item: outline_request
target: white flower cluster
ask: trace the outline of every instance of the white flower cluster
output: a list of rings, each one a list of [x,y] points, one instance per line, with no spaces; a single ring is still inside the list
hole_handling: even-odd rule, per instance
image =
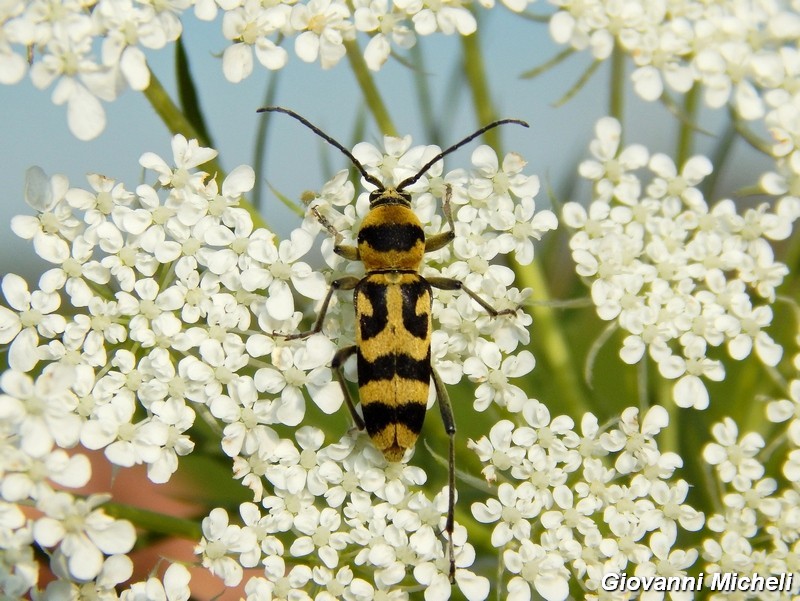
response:
[[[13,232],[32,241],[38,254],[53,265],[32,293],[23,279],[10,273],[1,280],[7,307],[0,307],[0,344],[8,345],[9,370],[0,377],[1,498],[6,518],[0,533],[0,560],[10,596],[18,597],[37,584],[30,544],[48,548],[58,580],[46,590],[51,597],[83,585],[108,591],[131,576],[127,553],[135,540],[132,526],[96,509],[105,496],[82,500],[52,489],[52,483],[78,488],[89,480],[90,466],[82,454],[66,455],[63,450],[78,446],[99,450],[116,466],[146,465],[151,482],[166,483],[195,445],[189,434],[197,413],[220,424],[220,450],[232,459],[234,473],[268,512],[262,517],[251,503],[245,511],[246,528],[230,526],[217,509],[207,520],[201,549],[204,562],[228,583],[240,580],[241,569],[265,561],[265,575],[249,584],[254,600],[266,588],[313,581],[347,598],[404,597],[406,584],[424,585],[444,599],[449,566],[440,536],[447,508],[447,493],[430,500],[419,491],[425,473],[404,463],[388,464],[362,433],[326,447],[320,430],[300,428],[294,441],[281,438],[272,426],[298,426],[305,417],[307,396],[326,414],[338,410],[344,398],[328,367],[338,345],[352,343],[352,301],[336,298],[322,332],[306,340],[289,340],[271,333],[296,331],[309,302],[326,295],[325,277],[303,261],[321,227],[312,216],[280,243],[268,230],[256,229],[239,199],[254,186],[254,171],[246,165],[234,169],[220,185],[197,168],[217,155],[178,135],[172,140],[173,165],[149,152],[139,160],[157,181],[130,189],[101,175],[89,176],[90,190],[70,187],[64,176],[47,177],[39,167],[28,170],[25,199],[39,213],[12,219]],[[435,198],[452,189],[458,243],[437,252],[426,272],[460,278],[498,308],[516,307],[528,293],[511,288],[511,270],[487,264],[496,255],[516,252],[524,263],[533,259],[532,241],[556,225],[552,212],[533,212],[538,179],[520,173],[526,163],[513,153],[501,161],[485,146],[473,153],[474,170],[441,174],[440,163],[413,187],[415,208],[430,232],[444,229]],[[519,411],[521,391],[506,380],[532,370],[533,356],[516,348],[528,341],[528,315],[490,319],[467,295],[438,293],[432,313],[443,322],[432,347],[444,379],[454,383],[465,375],[481,384],[475,407],[483,410],[490,402]],[[409,148],[411,139],[388,139],[389,157],[366,145],[355,150],[390,181],[408,176],[439,151],[434,147]],[[368,205],[366,192],[352,206],[353,187],[342,173],[324,186],[315,206],[346,232],[355,231]],[[455,528],[459,586],[470,599],[485,598],[489,583],[466,570],[475,558],[462,527]],[[187,575],[176,566],[168,580],[136,583],[123,595],[136,600],[149,589],[175,599]],[[284,580],[283,545],[294,558],[311,557],[315,569],[296,567],[295,579]],[[21,516],[18,503],[33,503],[45,515],[31,525]],[[352,567],[339,563],[355,548],[356,560]],[[371,582],[353,575],[364,565]],[[334,263],[328,239],[326,257]]]
[[[46,599],[66,598],[80,586],[74,583],[96,579],[100,591],[110,589],[129,578],[132,571],[132,564],[125,554],[132,549],[136,534],[130,522],[109,517],[99,506],[107,501],[106,497],[97,495],[83,499],[58,489],[83,487],[90,479],[91,470],[88,458],[81,453],[69,454],[62,449],[76,445],[80,433],[79,390],[88,390],[87,372],[53,364],[34,380],[26,374],[12,369],[4,373],[0,380],[0,472],[3,476],[0,485],[0,596],[11,599],[22,598],[37,582],[39,575],[38,561],[34,556],[34,545],[46,550],[50,556],[52,570],[60,578],[48,586]],[[22,507],[35,507],[38,516],[31,519]],[[35,308],[28,315],[37,313]]]
[[[765,330],[772,322],[771,302],[788,269],[775,259],[768,240],[783,240],[791,234],[794,221],[800,216],[800,199],[789,195],[778,201],[773,212],[765,204],[738,214],[732,201],[724,200],[709,208],[697,185],[711,172],[711,163],[702,155],[689,159],[680,171],[665,154],[650,154],[641,144],[620,148],[621,127],[615,119],[603,118],[596,126],[597,137],[590,146],[594,159],[580,164],[580,174],[594,184],[593,200],[587,209],[573,201],[564,205],[563,221],[575,231],[569,241],[578,274],[591,282],[591,296],[601,319],[614,321],[628,333],[619,356],[630,365],[639,362],[647,350],[664,378],[677,379],[673,397],[678,406],[704,409],[710,400],[702,378],[718,381],[724,377],[723,363],[708,356],[710,348],[725,345],[731,357],[741,361],[754,350],[764,364],[776,366],[783,352]],[[644,181],[636,171],[649,169],[649,181]]]
[[[66,104],[70,130],[80,139],[95,138],[105,128],[105,113],[100,101],[113,101],[123,89],[145,90],[150,82],[150,72],[147,66],[144,50],[160,49],[180,36],[182,28],[179,18],[181,12],[190,5],[190,1],[138,2],[131,0],[114,0],[95,2],[76,0],[54,3],[44,0],[4,2],[0,8],[0,83],[13,84],[21,80],[29,70],[32,83],[41,90],[53,85],[52,100],[57,105]],[[29,67],[29,57],[36,60]]]
[[[272,494],[258,499],[265,510],[264,514],[254,502],[241,505],[240,511],[244,526],[229,525],[226,511],[216,508],[203,522],[204,537],[197,549],[205,566],[229,585],[240,583],[244,567],[265,566],[263,575],[248,578],[244,589],[251,601],[277,596],[301,600],[408,599],[408,589],[425,585],[427,601],[450,598],[449,563],[446,544],[441,535],[447,518],[447,488],[431,500],[418,488],[427,480],[424,470],[403,463],[389,464],[364,436],[353,433],[326,447],[322,430],[304,425],[296,433],[297,446],[289,439],[270,438],[246,461],[239,458],[237,476],[247,478],[257,471]],[[486,599],[490,582],[468,570],[476,555],[467,538],[466,529],[456,523],[454,537],[457,585],[469,600]]]
[[[607,59],[617,44],[636,64],[631,77],[636,92],[645,100],[655,100],[661,97],[665,87],[683,94],[697,83],[702,85],[704,101],[711,107],[718,108],[729,102],[740,117],[747,120],[763,118],[766,108],[761,91],[779,87],[789,78],[796,78],[797,40],[800,34],[796,3],[784,1],[732,0],[711,3],[700,0],[658,0],[643,2],[639,0],[549,0],[560,9],[550,19],[550,33],[556,41],[580,49],[589,47],[595,60]]]
[[[491,545],[502,549],[502,563],[508,575],[506,598],[512,601],[531,600],[533,590],[548,601],[563,601],[569,594],[569,582],[579,581],[583,588],[583,599],[606,598],[601,586],[603,574],[621,572],[643,576],[683,576],[696,560],[699,552],[674,548],[679,528],[695,532],[703,526],[704,516],[685,502],[689,487],[686,481],[673,479],[675,470],[684,465],[678,454],[660,452],[655,437],[669,424],[666,410],[658,405],[648,410],[641,420],[638,409],[626,408],[615,425],[601,428],[593,414],[585,413],[578,433],[571,418],[564,416],[552,418],[546,406],[532,399],[524,404],[521,426],[504,419],[494,425],[488,436],[470,444],[485,465],[484,474],[491,483],[498,480],[497,497],[473,505],[472,513],[480,523],[495,524],[491,536]]]
[[[697,85],[707,106],[717,108],[729,105],[738,121],[762,120],[774,141],[768,151],[776,159],[778,171],[764,175],[760,184],[767,194],[800,196],[800,97],[798,90],[800,21],[797,2],[782,0],[726,0],[722,2],[705,2],[701,0],[550,0],[560,9],[550,20],[551,35],[558,42],[582,49],[589,47],[595,59],[604,61],[616,46],[629,55],[635,66],[630,78],[634,89],[641,98],[651,101],[661,98],[666,88],[684,94]]]
[[[765,439],[754,431],[740,437],[737,423],[728,416],[712,428],[714,442],[708,443],[703,452],[703,459],[714,468],[720,491],[719,512],[709,517],[707,524],[714,537],[703,540],[702,557],[705,561],[704,571],[708,573],[725,572],[772,574],[796,573],[800,567],[800,378],[789,383],[788,399],[772,401],[766,407],[767,418],[773,423],[786,423],[785,435],[775,438],[783,443],[767,452]],[[786,481],[780,483],[774,478],[765,476],[766,461],[780,465]],[[800,373],[800,354],[794,360],[796,373]],[[712,599],[723,599],[720,594]]]
[[[105,129],[106,116],[101,101],[112,102],[127,88],[142,91],[150,85],[150,72],[146,62],[146,51],[160,50],[183,35],[182,19],[188,18],[190,8],[199,20],[212,21],[222,12],[222,32],[229,44],[222,53],[222,69],[228,81],[239,82],[253,73],[254,57],[268,70],[282,69],[289,59],[283,44],[293,38],[295,54],[305,62],[319,61],[323,69],[335,66],[346,53],[345,43],[354,40],[360,31],[370,39],[363,51],[369,69],[379,70],[395,47],[407,49],[415,44],[415,36],[436,33],[470,35],[477,29],[469,1],[451,0],[432,2],[425,0],[361,0],[351,3],[340,0],[275,1],[245,0],[69,0],[55,3],[48,0],[12,0],[0,4],[0,84],[17,84],[29,71],[32,84],[42,90],[53,85],[52,100],[57,105],[66,104],[69,128],[78,139],[88,140],[97,136]],[[522,11],[530,0],[503,0],[511,10]],[[494,0],[479,0],[486,9],[494,5]]]

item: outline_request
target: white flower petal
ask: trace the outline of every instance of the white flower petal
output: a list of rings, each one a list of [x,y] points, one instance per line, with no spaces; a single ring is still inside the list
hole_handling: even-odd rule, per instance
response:
[[[699,377],[691,375],[686,375],[675,383],[673,391],[673,399],[679,407],[693,407],[697,409],[707,409],[709,402],[709,397],[707,389]]]
[[[86,581],[94,579],[101,571],[103,563],[103,556],[99,549],[87,538],[80,536],[72,536],[70,540],[72,541],[69,555],[68,566],[71,575],[77,579]]]
[[[651,66],[645,66],[636,70],[630,75],[636,92],[643,99],[649,101],[654,101],[661,97],[663,90],[663,85],[661,76],[658,70]]]
[[[238,83],[245,79],[252,73],[253,67],[252,49],[247,45],[242,43],[238,43],[227,47],[223,54],[223,72],[227,80],[233,83]]]
[[[27,204],[38,211],[43,212],[49,209],[53,199],[50,185],[50,181],[45,172],[39,166],[32,166],[26,170],[25,176],[24,197]]]
[[[232,198],[236,198],[253,189],[255,182],[255,173],[252,167],[248,165],[240,165],[231,171],[225,179],[222,185],[222,191],[224,196]]]
[[[95,138],[104,130],[106,123],[105,112],[98,98],[81,85],[76,84],[68,99],[67,111],[69,128],[78,139],[87,141]]]
[[[123,52],[120,63],[120,67],[128,83],[133,90],[142,91],[148,87],[150,83],[150,72],[147,66],[145,56],[141,49],[134,46],[130,46]]]
[[[270,284],[265,305],[270,316],[277,321],[283,321],[288,319],[294,314],[294,300],[289,285],[284,280],[275,280]]]

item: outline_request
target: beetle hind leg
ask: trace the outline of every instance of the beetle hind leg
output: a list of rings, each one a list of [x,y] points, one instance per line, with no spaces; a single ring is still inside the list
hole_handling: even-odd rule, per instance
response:
[[[449,565],[449,577],[451,585],[455,583],[455,559],[453,539],[454,523],[455,491],[455,439],[456,427],[452,408],[446,388],[436,370],[431,365],[431,372],[444,428],[449,438],[448,481],[448,510],[445,528],[447,539]]]
[[[360,430],[365,430],[365,423],[363,418],[357,411],[350,392],[344,377],[344,364],[349,357],[357,352],[357,347],[354,345],[339,349],[334,356],[331,363],[336,378],[340,385],[349,411],[357,428]]]

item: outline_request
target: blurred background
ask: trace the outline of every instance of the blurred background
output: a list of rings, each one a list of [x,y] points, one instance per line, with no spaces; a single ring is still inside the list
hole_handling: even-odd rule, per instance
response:
[[[587,156],[595,121],[609,113],[609,64],[603,63],[572,98],[556,107],[593,64],[589,52],[574,53],[556,67],[530,79],[522,76],[563,51],[550,38],[547,26],[498,7],[492,11],[478,10],[480,42],[496,116],[526,119],[531,129],[508,127],[500,129],[503,149],[520,152],[528,161],[527,173],[540,175],[543,186],[537,198],[538,208],[550,207],[549,186],[557,203],[573,200],[587,203],[590,190],[577,184],[577,164]],[[172,164],[171,135],[142,93],[129,91],[105,106],[108,125],[99,137],[87,143],[74,138],[67,127],[66,108],[50,102],[51,89],[38,91],[26,77],[17,85],[0,87],[0,163],[3,167],[0,203],[0,276],[12,271],[24,276],[33,290],[39,274],[49,266],[35,255],[31,242],[16,238],[8,222],[15,214],[34,214],[23,198],[25,169],[33,165],[68,177],[72,186],[86,188],[86,174],[99,173],[123,183],[132,191],[144,176],[137,160],[144,152],[153,151]],[[220,21],[202,22],[185,12],[183,40],[200,103],[223,169],[229,172],[241,163],[254,164],[259,123],[266,118],[255,110],[268,102],[295,110],[348,147],[362,140],[381,146],[381,134],[367,110],[347,59],[328,71],[315,64],[304,64],[289,48],[289,65],[276,73],[256,65],[253,74],[239,85],[228,82],[222,74],[221,55],[229,42],[222,37]],[[419,74],[393,58],[373,77],[399,133],[413,135],[414,144],[450,145],[479,126],[463,67],[463,47],[458,35],[417,37],[425,72]],[[345,157],[286,115],[273,115],[270,120],[259,188],[262,215],[281,237],[298,224],[300,218],[277,199],[270,187],[294,201],[306,190],[319,190],[329,175],[349,165]],[[638,401],[636,371],[620,362],[616,343],[610,343],[598,354],[592,393],[593,409],[604,417]],[[624,105],[626,143],[643,143],[653,152],[674,153],[679,122],[662,104],[643,102],[629,92]],[[547,235],[535,252],[545,259],[545,279],[555,300],[589,295],[577,278],[566,245],[569,233],[562,228]],[[718,198],[709,199],[709,204],[756,182],[771,162],[737,139],[717,184]],[[573,356],[574,372],[581,373],[590,347],[607,325],[598,321],[591,307],[578,312],[559,313]],[[223,495],[224,484],[230,482],[229,466],[200,461],[181,458],[182,480],[196,485],[171,497],[196,498]],[[528,393],[548,404],[553,415],[563,413],[566,400],[544,358],[523,385]],[[673,420],[673,428],[697,447],[715,418],[732,409],[724,402],[701,414]],[[175,101],[177,97],[173,46],[147,54],[150,68]],[[486,432],[487,417],[457,409],[459,445]],[[708,387],[719,400],[736,390],[749,406],[761,372],[756,373],[743,387],[736,377]],[[434,465],[442,456],[440,443],[433,453],[420,448],[415,463],[427,466],[434,486],[444,483],[447,471]],[[726,110],[701,109],[700,122],[708,134],[718,134],[727,124]],[[131,503],[142,504],[142,473],[139,481],[116,481],[116,500],[130,502],[119,491],[133,492]],[[331,418],[317,412],[311,415],[338,435],[349,426],[344,410]],[[474,143],[446,159],[446,170],[467,166]],[[696,151],[712,155],[718,139],[712,135],[698,135]],[[184,515],[193,515],[197,509],[167,508],[159,497],[148,508]],[[450,391],[455,402],[467,404],[471,388],[465,384]],[[438,415],[428,420],[425,431],[444,439]],[[474,491],[462,486],[465,509]],[[539,322],[532,326],[533,348],[537,343]],[[184,541],[185,558],[191,561],[191,542]],[[115,475],[95,473],[103,485]],[[532,11],[548,12],[548,6],[532,4]],[[158,555],[179,554],[161,548]]]
[[[137,160],[146,151],[154,151],[171,163],[170,134],[142,93],[127,91],[113,103],[105,103],[107,126],[99,137],[86,143],[76,139],[68,130],[65,106],[56,106],[49,100],[53,89],[37,90],[26,76],[18,85],[0,87],[2,138],[0,149],[2,172],[0,275],[13,270],[33,283],[46,265],[34,254],[31,243],[15,238],[8,225],[12,215],[32,212],[23,199],[24,172],[35,164],[50,174],[66,174],[72,186],[86,187],[86,173],[100,173],[134,188],[143,176]],[[556,67],[534,78],[522,78],[523,73],[548,61],[562,49],[551,40],[546,24],[532,22],[499,6],[492,11],[479,10],[481,43],[497,116],[528,120],[531,129],[506,128],[500,133],[504,149],[522,153],[529,162],[528,173],[536,173],[559,194],[570,194],[577,162],[586,156],[594,122],[608,112],[608,64],[604,62],[582,89],[561,107],[554,106],[592,64],[588,53],[575,53]],[[222,36],[220,21],[201,22],[188,10],[184,15],[184,41],[200,102],[223,168],[228,171],[243,163],[253,164],[256,131],[260,118],[256,113],[270,87],[274,88],[274,102],[299,112],[346,145],[353,145],[356,125],[363,122],[363,139],[378,144],[381,134],[369,116],[346,58],[331,70],[322,70],[318,63],[304,64],[289,48],[289,65],[273,74],[256,63],[253,75],[238,85],[228,82],[222,74],[221,55],[228,43]],[[421,78],[428,89],[428,101],[420,101],[413,70],[392,58],[373,76],[400,133],[413,135],[414,144],[451,144],[476,128],[475,112],[464,77],[460,36],[417,36],[426,71]],[[329,174],[347,165],[346,159],[289,118],[278,115],[269,128],[261,187],[262,211],[271,226],[283,235],[297,223],[297,217],[276,200],[267,184],[294,200],[306,189],[318,190]],[[659,103],[644,103],[630,94],[626,101],[627,141],[644,143],[653,150],[670,151],[675,145],[676,120]],[[750,181],[769,164],[753,157],[739,141],[730,160],[721,189],[733,190]],[[147,55],[151,69],[174,99],[176,95],[173,44]],[[469,165],[469,147],[447,160],[448,169]],[[437,131],[427,129],[421,103],[426,105]],[[703,120],[712,131],[724,113]],[[536,198],[541,207],[550,203],[544,191]],[[548,10],[534,3],[533,10]]]

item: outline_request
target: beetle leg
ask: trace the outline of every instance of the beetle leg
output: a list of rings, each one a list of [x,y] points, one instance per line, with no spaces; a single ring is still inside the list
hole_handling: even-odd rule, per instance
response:
[[[459,280],[441,277],[427,277],[425,278],[432,287],[444,290],[460,290],[467,294],[489,313],[490,316],[495,317],[503,315],[512,315],[516,313],[519,307],[497,310],[493,306],[483,299],[476,293],[467,287]]]
[[[443,212],[449,225],[449,230],[444,232],[427,237],[425,241],[425,253],[441,249],[449,243],[455,238],[454,225],[451,209],[450,201],[452,194],[452,188],[448,183],[445,188],[445,197],[443,203]]]
[[[334,252],[347,259],[353,261],[360,260],[360,255],[357,247],[342,244],[343,236],[319,211],[316,206],[311,208],[311,211],[320,223],[331,235],[334,239]]]
[[[341,349],[337,351],[332,360],[331,365],[341,386],[345,401],[358,430],[364,430],[365,424],[362,417],[357,411],[344,377],[344,364],[348,358],[354,354],[357,350],[357,346],[353,345]]]
[[[282,337],[288,340],[292,340],[306,338],[321,331],[324,319],[328,310],[329,304],[334,292],[341,290],[353,290],[358,284],[361,279],[351,276],[346,276],[333,281],[331,284],[322,306],[313,327],[309,330],[302,332],[288,335],[277,332],[272,332],[273,337]]]
[[[453,540],[455,495],[455,436],[456,430],[454,416],[448,393],[440,377],[433,366],[431,366],[431,373],[438,401],[444,428],[449,438],[449,450],[448,501],[448,512],[446,521],[445,530],[448,540],[448,554],[450,565],[449,577],[451,584],[455,584],[455,561]]]

